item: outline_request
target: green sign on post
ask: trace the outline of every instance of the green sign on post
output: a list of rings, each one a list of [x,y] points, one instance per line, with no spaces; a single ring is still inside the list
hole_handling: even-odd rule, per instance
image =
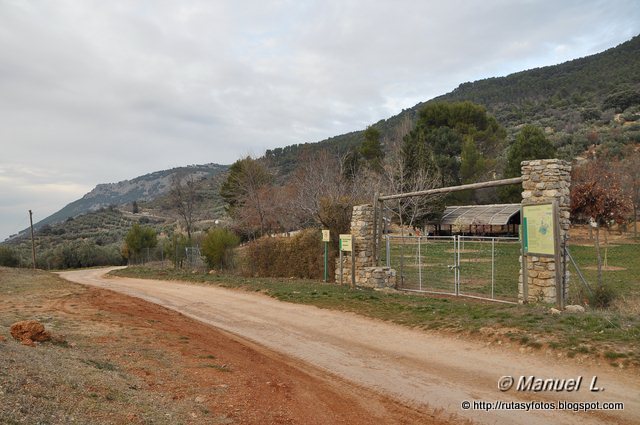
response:
[[[523,283],[522,292],[525,302],[529,300],[528,289],[528,262],[533,260],[535,265],[539,260],[533,257],[547,257],[554,258],[556,299],[558,308],[562,309],[564,305],[564,293],[560,251],[560,227],[558,210],[556,202],[541,204],[523,205],[521,211],[521,229],[523,254],[522,259],[522,271]]]

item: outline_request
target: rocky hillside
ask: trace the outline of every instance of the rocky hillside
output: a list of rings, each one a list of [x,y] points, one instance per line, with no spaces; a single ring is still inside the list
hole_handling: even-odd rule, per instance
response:
[[[112,206],[121,207],[135,201],[139,203],[152,202],[168,193],[174,176],[179,176],[183,179],[192,176],[198,181],[203,181],[225,172],[229,168],[225,165],[213,164],[195,165],[154,172],[136,178],[115,183],[100,184],[81,198],[67,205],[62,209],[34,225],[38,229],[47,224],[52,224],[64,221],[70,217],[75,217],[83,214]]]

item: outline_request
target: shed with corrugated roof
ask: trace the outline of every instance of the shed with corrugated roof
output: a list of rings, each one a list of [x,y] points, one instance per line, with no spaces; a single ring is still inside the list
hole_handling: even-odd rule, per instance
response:
[[[521,204],[495,204],[493,205],[478,205],[452,206],[446,207],[444,212],[440,221],[436,223],[432,223],[435,227],[436,233],[463,234],[517,234],[520,221],[520,212]]]

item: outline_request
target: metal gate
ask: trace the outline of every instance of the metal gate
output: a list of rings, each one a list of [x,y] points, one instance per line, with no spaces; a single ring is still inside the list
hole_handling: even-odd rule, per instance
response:
[[[386,242],[381,258],[385,261],[387,266],[395,269],[397,273],[397,287],[402,290],[470,297],[503,302],[518,302],[518,290],[520,243],[518,238],[500,237],[446,236],[403,236],[385,235]]]

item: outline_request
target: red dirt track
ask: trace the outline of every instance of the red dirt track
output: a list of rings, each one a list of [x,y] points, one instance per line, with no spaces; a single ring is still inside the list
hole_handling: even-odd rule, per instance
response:
[[[407,406],[399,402],[320,371],[312,367],[246,341],[163,307],[142,300],[99,288],[89,288],[85,293],[57,304],[55,308],[73,316],[91,315],[95,311],[107,312],[106,317],[116,317],[131,345],[131,353],[112,349],[110,356],[126,365],[128,356],[136,356],[137,348],[143,345],[146,350],[155,350],[179,359],[176,365],[182,375],[177,380],[173,370],[159,367],[149,374],[148,369],[133,372],[143,379],[155,391],[172,393],[174,399],[202,396],[204,407],[231,420],[223,423],[258,424],[423,424],[438,424],[453,423]],[[193,417],[189,423],[209,423],[205,418]],[[99,342],[109,346],[111,341],[106,339]],[[202,367],[207,363],[221,368]]]
[[[110,297],[121,297],[104,291],[96,292],[94,306],[106,309],[117,308],[133,320],[157,320],[161,330],[187,336],[191,343],[184,347],[186,360],[209,347],[215,347],[216,362],[230,364],[238,393],[228,400],[248,413],[243,418],[250,423],[370,423],[459,423],[464,420],[489,424],[541,424],[554,423],[588,425],[605,423],[640,424],[640,382],[636,371],[616,370],[605,364],[579,364],[571,359],[557,358],[553,352],[520,353],[516,350],[407,328],[346,313],[281,302],[260,294],[209,286],[141,279],[102,277],[107,270],[81,270],[59,274],[70,281],[113,290],[159,304],[205,323],[201,323],[138,300],[115,302]],[[465,400],[520,402],[540,401],[603,402],[624,402],[624,411],[604,410],[585,412],[538,410],[529,411],[497,410],[462,410],[461,403]],[[578,392],[500,392],[497,387],[498,378],[508,375],[563,379],[584,377],[586,387],[594,375],[606,392],[591,392],[584,387]],[[207,377],[193,381],[199,385],[212,385]]]

